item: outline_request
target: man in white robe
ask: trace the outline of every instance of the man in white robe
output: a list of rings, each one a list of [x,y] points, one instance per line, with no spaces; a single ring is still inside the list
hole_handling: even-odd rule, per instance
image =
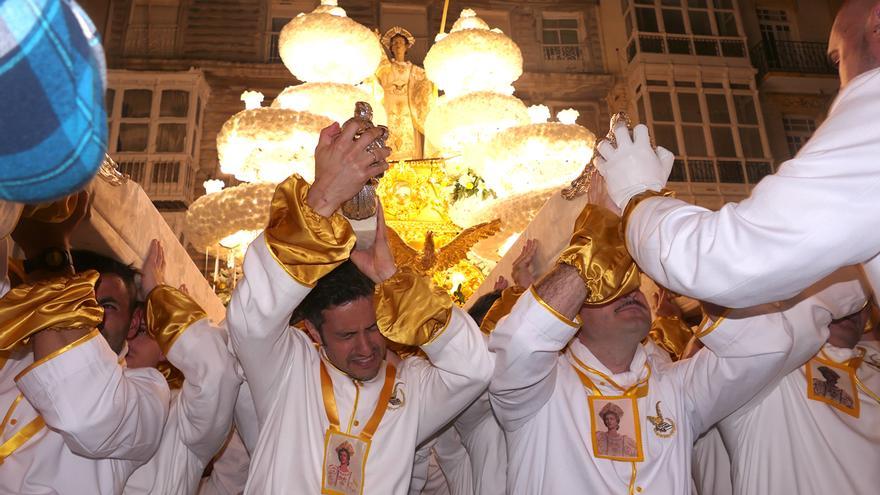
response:
[[[781,165],[776,173],[763,179],[744,202],[727,204],[716,212],[656,194],[666,184],[673,156],[661,148],[653,154],[645,126],[636,126],[634,145],[626,132],[618,128],[616,149],[607,142],[600,145],[599,170],[605,177],[611,197],[624,213],[628,249],[642,270],[658,283],[680,293],[729,307],[740,307],[786,299],[841,266],[864,263],[875,293],[880,293],[880,234],[877,224],[880,201],[880,84],[880,3],[876,0],[847,0],[836,17],[829,43],[829,55],[840,67],[841,89],[824,122],[795,157]]]
[[[281,184],[275,194],[268,227],[251,245],[244,259],[244,278],[238,283],[226,313],[231,340],[245,373],[255,404],[261,432],[252,460],[246,493],[319,493],[343,473],[348,492],[403,495],[408,492],[415,448],[448,422],[484,390],[492,373],[488,352],[472,319],[452,304],[447,295],[433,291],[428,280],[393,264],[380,211],[375,243],[369,251],[352,251],[355,239],[350,224],[338,211],[341,204],[354,196],[368,179],[386,170],[387,148],[365,149],[382,131],[368,128],[357,142],[353,140],[359,124],[350,121],[342,128],[335,124],[323,131],[316,150],[316,180],[311,186],[296,175]],[[395,371],[386,361],[384,336],[400,344],[420,347],[429,359],[405,359]],[[290,330],[289,321],[296,306],[304,313],[308,334]],[[342,442],[324,443],[348,434],[355,456],[341,454]],[[379,400],[385,388],[393,384],[391,397]],[[370,425],[376,428],[371,438],[365,430]],[[369,442],[368,454],[357,448]]]
[[[768,385],[748,404],[720,422],[719,429],[730,452],[734,493],[742,495],[767,495],[781,493],[797,493],[801,495],[815,495],[831,493],[863,494],[875,492],[880,483],[880,401],[880,369],[870,364],[878,357],[876,351],[859,343],[870,308],[864,309],[831,323],[827,342],[819,349],[810,339],[797,340],[787,359],[783,374]],[[824,397],[809,397],[814,385],[807,380],[811,359],[822,359],[816,364],[834,368],[841,378],[838,384],[846,395],[857,398],[859,406],[855,412],[823,401]],[[848,378],[847,370],[852,370],[855,380]]]
[[[0,429],[0,493],[22,494],[73,493],[120,493],[128,476],[156,452],[168,409],[169,391],[164,379],[156,370],[124,368],[125,338],[131,316],[126,304],[135,297],[132,286],[114,274],[80,274],[72,275],[72,267],[66,264],[56,273],[50,273],[43,265],[33,274],[57,281],[51,286],[37,284],[17,287],[8,292],[8,281],[3,283],[5,296],[0,302],[4,322],[0,327],[6,343],[12,317],[35,316],[26,324],[29,341],[0,354],[0,406],[6,419]],[[47,248],[69,249],[69,234],[86,212],[85,203],[78,203],[68,220],[57,223],[31,224],[30,235],[18,236],[17,240],[29,259],[38,259],[38,253]],[[40,307],[52,307],[51,321],[40,322]],[[6,278],[6,250],[1,254],[2,278]],[[3,229],[3,247],[11,229]],[[118,343],[118,348],[112,349],[108,342]]]
[[[588,493],[661,493],[671,495],[689,495],[691,488],[690,466],[693,444],[698,435],[746,402],[767,382],[779,373],[792,345],[794,322],[804,329],[798,338],[820,340],[820,327],[864,303],[865,296],[857,282],[839,283],[781,313],[773,307],[730,312],[696,334],[707,347],[689,360],[671,364],[659,362],[639,343],[648,335],[650,315],[645,298],[638,290],[638,271],[626,253],[614,214],[589,204],[577,222],[571,244],[560,257],[560,264],[520,297],[509,316],[500,322],[491,335],[490,348],[496,355],[496,369],[489,389],[493,407],[506,432],[508,445],[508,492],[512,494],[569,493],[573,487]],[[594,435],[605,428],[597,416],[608,399],[626,407],[618,429],[634,438],[639,455],[604,459],[595,448]]]
[[[145,310],[145,325],[129,338],[128,366],[135,368],[160,368],[171,386],[171,405],[158,450],[148,463],[136,470],[126,483],[124,494],[190,495],[196,492],[206,466],[223,445],[230,431],[235,403],[241,381],[235,371],[234,360],[227,348],[226,328],[214,326],[199,305],[183,292],[165,285],[143,288],[148,293]],[[145,270],[164,272],[164,256],[159,242],[154,240]]]

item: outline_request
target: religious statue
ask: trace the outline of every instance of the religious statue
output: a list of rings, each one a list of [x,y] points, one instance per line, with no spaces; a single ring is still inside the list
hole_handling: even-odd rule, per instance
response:
[[[435,97],[435,91],[432,83],[427,79],[424,69],[406,60],[406,52],[416,42],[411,33],[402,27],[396,26],[387,31],[381,38],[381,42],[391,53],[391,60],[384,60],[377,70],[376,75],[384,91],[384,105],[387,114],[390,133],[388,144],[393,150],[389,160],[419,159],[423,157],[424,123],[431,104]]]

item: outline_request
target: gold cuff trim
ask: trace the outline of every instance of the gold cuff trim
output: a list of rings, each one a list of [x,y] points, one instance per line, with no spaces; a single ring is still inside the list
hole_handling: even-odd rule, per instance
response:
[[[579,314],[575,316],[575,320],[570,320],[543,300],[538,294],[532,285],[529,290],[536,301],[560,321],[573,328],[578,328],[581,326],[582,322],[581,318]]]
[[[569,245],[558,258],[558,262],[575,267],[584,283],[587,292],[586,305],[599,305],[607,303],[638,288],[640,283],[640,272],[627,250],[624,236],[620,228],[620,218],[610,211],[597,205],[587,204],[575,222],[572,236]]]
[[[337,211],[329,219],[321,216],[305,203],[309,187],[308,183],[298,175],[293,175],[278,186],[272,199],[269,222],[264,235],[269,250],[276,262],[295,280],[301,284],[311,288],[316,284],[319,279],[331,271],[348,258],[355,242],[354,232],[349,222]]]
[[[14,381],[17,382],[30,371],[54,358],[83,344],[100,335],[100,332],[95,328],[90,332],[71,343],[66,345],[35,361],[29,365],[15,376]]]
[[[448,313],[446,322],[440,330],[435,332],[428,342],[420,345],[424,346],[429,345],[437,340],[445,333],[448,328],[452,318],[452,313],[451,309]]]
[[[725,309],[721,315],[707,328],[704,330],[699,331],[696,335],[697,339],[701,339],[713,332],[726,318],[730,311],[730,309]]]
[[[511,286],[503,290],[499,299],[494,302],[485,315],[479,329],[486,334],[490,334],[494,329],[502,318],[506,316],[512,311],[513,307],[518,300],[525,292],[525,288],[518,286]]]
[[[663,349],[677,360],[680,358],[685,348],[693,335],[692,330],[677,317],[671,316],[667,317],[659,317],[654,320],[647,336],[656,344]]]
[[[146,304],[146,328],[151,337],[155,339],[166,356],[180,336],[194,323],[208,317],[201,307],[186,294],[172,287],[165,285],[159,285],[150,292]]]
[[[46,329],[94,329],[103,322],[103,310],[97,303],[94,289],[99,277],[96,271],[88,271],[73,276],[55,278],[13,288],[0,301],[0,350],[9,350],[20,344],[26,343],[33,334]]]
[[[408,266],[400,269],[390,278],[376,286],[375,298],[377,322],[381,333],[388,339],[399,344],[414,346],[420,346],[428,344],[441,334],[449,324],[453,304],[447,294],[433,287],[427,278],[414,272]]]
[[[644,200],[655,197],[675,197],[675,192],[667,189],[663,189],[659,192],[651,190],[645,191],[634,196],[630,199],[623,213],[621,221],[621,227],[624,237],[626,236],[627,228],[629,219],[636,207]]]

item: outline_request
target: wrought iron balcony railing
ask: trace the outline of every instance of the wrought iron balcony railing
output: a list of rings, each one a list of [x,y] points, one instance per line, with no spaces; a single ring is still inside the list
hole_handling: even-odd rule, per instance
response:
[[[792,41],[762,41],[751,48],[750,52],[752,63],[758,70],[760,79],[770,72],[789,72],[805,74],[826,74],[837,75],[837,70],[827,57],[827,43]]]

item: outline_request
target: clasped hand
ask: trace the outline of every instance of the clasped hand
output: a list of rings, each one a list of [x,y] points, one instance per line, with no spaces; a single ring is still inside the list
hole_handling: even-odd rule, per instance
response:
[[[658,146],[656,151],[652,148],[647,127],[641,124],[634,128],[632,138],[626,126],[621,125],[613,130],[618,146],[614,146],[607,140],[602,141],[596,149],[600,155],[596,165],[605,180],[608,194],[620,210],[624,210],[632,197],[647,190],[659,191],[664,188],[672,169],[674,157],[670,151]]]
[[[365,130],[359,139],[354,140],[355,135],[360,129],[361,123],[356,120],[349,120],[341,128],[337,122],[321,131],[318,144],[315,151],[315,180],[308,193],[306,203],[322,216],[329,217],[345,202],[354,197],[368,181],[385,172],[389,168],[386,160],[392,151],[387,147],[375,147],[370,144],[384,132],[382,128],[375,127]]]

